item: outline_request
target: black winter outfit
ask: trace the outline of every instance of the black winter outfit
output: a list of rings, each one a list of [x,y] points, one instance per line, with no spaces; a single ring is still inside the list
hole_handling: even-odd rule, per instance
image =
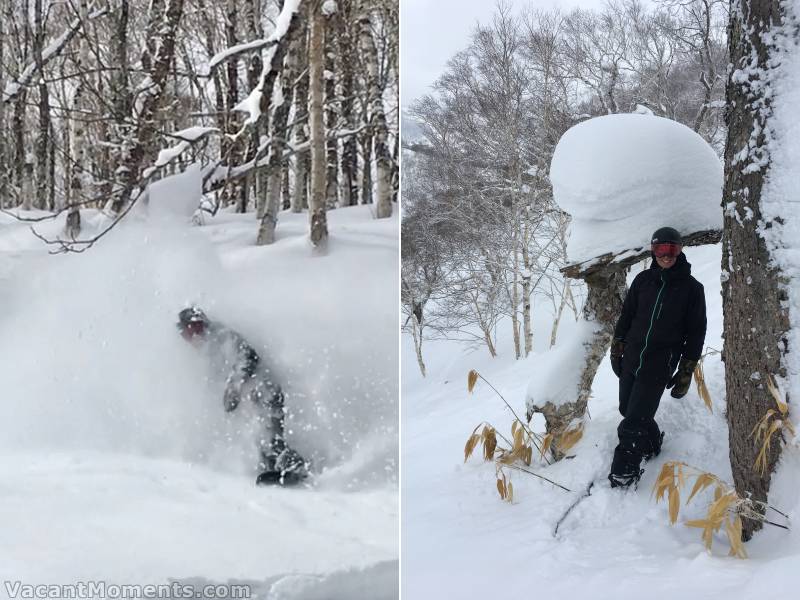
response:
[[[226,411],[231,412],[237,408],[242,399],[247,399],[257,406],[263,432],[258,441],[260,459],[258,465],[260,473],[256,483],[272,483],[285,484],[298,482],[308,476],[308,463],[301,455],[287,445],[285,438],[285,395],[271,370],[261,359],[256,351],[240,334],[217,322],[206,321],[206,329],[203,337],[213,370],[227,375],[223,403]]]
[[[654,419],[661,397],[681,358],[695,361],[700,358],[706,331],[706,312],[703,286],[691,274],[691,266],[682,252],[671,269],[661,269],[654,258],[649,269],[637,275],[628,291],[615,330],[615,339],[624,340],[624,345],[619,386],[619,409],[623,419],[618,428],[619,444],[616,448],[609,477],[613,483],[627,480],[632,481],[639,477],[641,461],[659,453],[662,435]]]

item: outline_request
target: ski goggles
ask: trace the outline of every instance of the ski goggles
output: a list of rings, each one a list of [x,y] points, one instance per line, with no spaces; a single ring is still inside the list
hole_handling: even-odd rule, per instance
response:
[[[682,245],[671,242],[666,242],[662,243],[656,243],[651,245],[651,250],[657,258],[668,257],[676,257],[682,252]]]
[[[205,324],[200,321],[192,321],[184,324],[178,323],[178,328],[183,336],[187,338],[192,337],[203,334],[205,330]]]

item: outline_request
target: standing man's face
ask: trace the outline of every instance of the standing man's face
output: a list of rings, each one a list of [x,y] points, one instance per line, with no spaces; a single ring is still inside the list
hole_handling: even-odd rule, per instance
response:
[[[651,245],[651,251],[655,257],[657,264],[663,269],[668,269],[673,267],[682,250],[682,245],[674,243],[669,242],[665,243],[656,243]]]
[[[656,260],[659,266],[663,269],[668,269],[672,267],[675,263],[677,258],[672,256],[664,256],[660,257],[657,257]]]

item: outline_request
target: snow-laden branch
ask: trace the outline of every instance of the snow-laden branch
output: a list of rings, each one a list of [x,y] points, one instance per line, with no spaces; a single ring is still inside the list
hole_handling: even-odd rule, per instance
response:
[[[44,67],[49,61],[58,56],[65,47],[75,36],[82,27],[80,16],[71,22],[63,33],[54,39],[43,49],[42,54],[41,66]],[[13,100],[18,96],[23,88],[28,86],[38,71],[38,63],[35,61],[28,64],[18,78],[15,80],[8,81],[2,93],[2,102],[8,103]],[[107,7],[102,7],[94,11],[88,15],[88,19],[94,19],[104,15],[108,12]]]
[[[274,31],[266,38],[236,45],[228,48],[214,55],[209,62],[209,73],[211,73],[218,65],[242,54],[263,49],[270,46],[273,46],[281,41],[288,31],[292,16],[298,11],[301,0],[286,0],[282,9],[276,20],[276,25]]]

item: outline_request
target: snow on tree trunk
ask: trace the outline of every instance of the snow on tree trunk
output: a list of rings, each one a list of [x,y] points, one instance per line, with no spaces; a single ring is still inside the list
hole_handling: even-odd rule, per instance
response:
[[[355,71],[357,67],[357,62],[351,24],[352,2],[345,2],[338,10],[343,14],[337,22],[340,53],[339,62],[340,69],[341,101],[341,121],[343,126],[351,131],[356,128],[354,102],[354,97],[356,93],[356,85]],[[358,204],[358,155],[357,140],[355,134],[344,138],[342,142],[341,165],[342,186],[340,201],[340,206],[349,206]]]
[[[579,354],[571,353],[565,357],[563,368],[570,379],[561,381],[560,386],[569,389],[568,380],[576,383],[572,397],[561,395],[557,396],[548,392],[528,394],[527,411],[529,420],[534,413],[542,413],[545,418],[547,432],[553,434],[554,440],[552,447],[554,458],[559,459],[564,456],[558,447],[559,436],[565,432],[573,421],[584,417],[594,378],[598,368],[611,342],[617,319],[621,311],[626,289],[626,270],[618,264],[611,264],[579,275],[586,281],[588,288],[588,297],[583,309],[583,320],[586,325],[582,330],[584,335],[574,344]]]
[[[311,170],[309,202],[310,240],[317,252],[326,250],[328,236],[325,195],[326,187],[326,141],[324,121],[323,100],[324,36],[325,23],[319,7],[313,7],[310,12],[309,59],[309,100],[308,107],[310,138]]]
[[[391,156],[388,146],[388,133],[383,102],[383,90],[379,83],[379,72],[378,57],[372,32],[372,21],[370,12],[372,5],[371,1],[360,0],[359,27],[359,44],[362,60],[366,68],[368,84],[368,121],[373,132],[372,139],[376,170],[376,218],[386,218],[391,216],[392,174]],[[365,170],[370,167],[366,163]]]
[[[763,475],[754,467],[759,448],[755,446],[751,433],[756,425],[775,404],[765,385],[766,376],[785,376],[783,359],[788,350],[787,332],[789,328],[785,275],[777,267],[766,245],[761,228],[772,228],[772,222],[762,214],[762,187],[770,168],[770,151],[766,137],[770,129],[772,90],[768,82],[769,68],[775,50],[768,45],[769,37],[781,23],[782,10],[780,1],[734,0],[731,4],[729,39],[730,62],[733,66],[727,84],[727,111],[728,138],[725,151],[725,194],[722,267],[723,279],[724,350],[725,373],[730,460],[735,487],[740,496],[766,502],[772,473],[781,453],[781,442],[772,443],[767,458],[767,468]],[[761,526],[761,521],[744,519],[742,536],[747,541]]]

